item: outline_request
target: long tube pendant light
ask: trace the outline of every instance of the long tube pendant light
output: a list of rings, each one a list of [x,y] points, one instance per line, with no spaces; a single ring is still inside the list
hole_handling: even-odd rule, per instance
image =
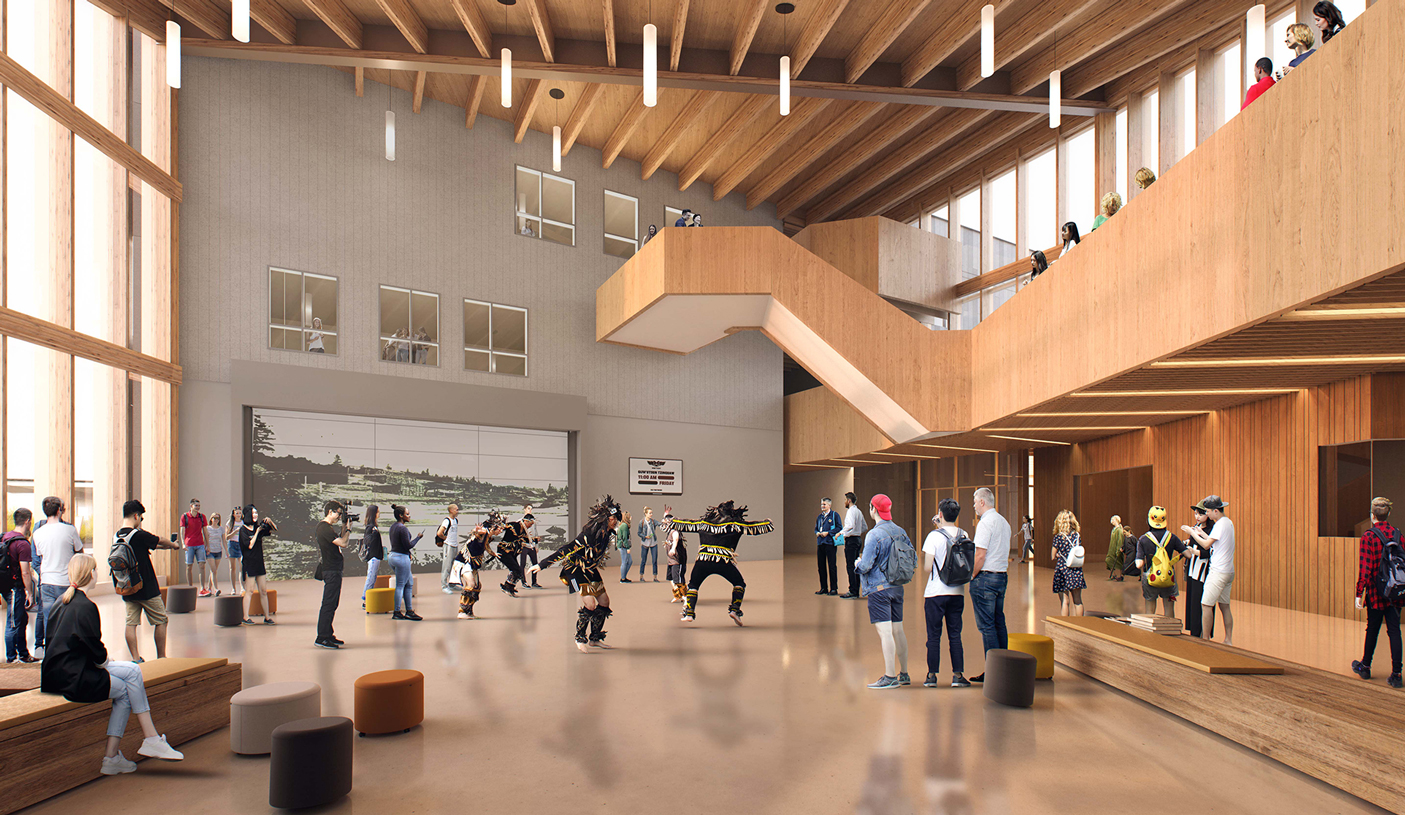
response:
[[[654,107],[657,102],[658,79],[657,74],[657,27],[650,23],[644,26],[643,33],[643,102],[646,107]]]
[[[179,23],[173,20],[168,20],[166,24],[166,77],[169,87],[176,89],[181,88],[181,29]]]
[[[1049,124],[1050,128],[1059,128],[1061,123],[1061,70],[1055,70],[1050,72],[1049,83]]]
[[[501,52],[501,103],[503,107],[508,108],[512,107],[512,54],[510,49],[504,47]]]
[[[553,172],[560,172],[562,164],[562,131],[561,126],[557,125],[553,127]]]
[[[393,111],[387,110],[385,116],[385,156],[388,161],[395,161],[396,156],[395,145],[395,115]]]
[[[232,6],[231,31],[233,38],[239,42],[248,43],[250,38],[250,0],[233,0]]]
[[[1258,59],[1267,56],[1266,31],[1266,7],[1262,3],[1249,8],[1246,17],[1246,25],[1245,62],[1250,68],[1252,77],[1252,67]]]
[[[789,56],[782,56],[780,59],[780,75],[779,98],[780,115],[785,116],[790,114],[790,79],[791,61]]]
[[[994,45],[994,28],[995,6],[987,3],[981,10],[980,36],[981,52],[981,77],[987,78],[993,75],[995,70]]]

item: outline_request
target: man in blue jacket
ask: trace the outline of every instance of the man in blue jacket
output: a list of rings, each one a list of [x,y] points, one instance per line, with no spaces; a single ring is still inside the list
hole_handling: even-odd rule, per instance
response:
[[[843,525],[839,514],[832,509],[831,499],[827,497],[821,500],[821,510],[817,518],[815,529],[817,540],[817,558],[820,588],[816,595],[837,595],[837,575],[836,542],[840,535]]]
[[[862,553],[854,568],[860,578],[862,594],[867,598],[870,620],[878,632],[885,664],[885,674],[867,687],[871,689],[890,689],[911,684],[907,669],[908,646],[902,626],[904,593],[904,585],[888,583],[887,568],[895,543],[900,540],[910,542],[904,530],[892,521],[892,500],[884,494],[877,494],[870,501],[870,512],[875,524],[867,533]]]

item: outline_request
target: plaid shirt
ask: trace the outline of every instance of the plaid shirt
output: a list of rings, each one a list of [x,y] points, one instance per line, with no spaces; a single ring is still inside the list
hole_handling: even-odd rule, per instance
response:
[[[1377,578],[1383,555],[1382,537],[1386,540],[1399,535],[1398,530],[1388,523],[1378,523],[1363,535],[1360,546],[1358,579],[1356,584],[1355,593],[1358,597],[1365,596],[1364,605],[1369,609],[1380,610],[1389,607],[1379,592]]]

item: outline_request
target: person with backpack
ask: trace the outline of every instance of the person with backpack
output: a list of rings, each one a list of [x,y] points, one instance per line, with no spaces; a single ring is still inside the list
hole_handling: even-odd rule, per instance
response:
[[[1175,577],[1175,564],[1186,551],[1185,544],[1167,529],[1167,511],[1162,506],[1152,506],[1148,513],[1149,531],[1138,540],[1134,563],[1141,575],[1142,591],[1147,614],[1154,614],[1158,597],[1162,602],[1163,616],[1175,617],[1175,605],[1179,595],[1178,587]]]
[[[902,626],[903,617],[904,584],[910,581],[915,570],[915,550],[905,531],[892,522],[892,500],[884,494],[877,494],[870,500],[870,513],[875,523],[866,536],[861,556],[855,566],[863,593],[867,598],[870,621],[878,631],[885,664],[885,673],[876,681],[866,686],[871,689],[889,689],[911,684],[907,669],[908,646]]]
[[[117,532],[109,557],[109,564],[115,589],[125,602],[126,616],[125,638],[132,662],[140,664],[144,661],[140,654],[138,642],[138,628],[144,610],[148,621],[154,628],[154,640],[157,658],[166,657],[166,636],[168,619],[150,554],[155,549],[180,550],[182,544],[160,538],[141,528],[145,509],[140,501],[133,499],[123,504],[124,526]]]
[[[1216,605],[1224,624],[1225,644],[1232,645],[1233,619],[1230,608],[1231,590],[1235,575],[1234,560],[1236,544],[1235,527],[1224,511],[1227,505],[1219,495],[1209,495],[1199,504],[1207,510],[1207,517],[1213,525],[1209,534],[1195,527],[1184,525],[1180,528],[1203,548],[1210,549],[1210,564],[1205,583],[1201,603],[1203,631],[1212,632]]]
[[[447,508],[447,515],[440,523],[435,535],[436,545],[440,548],[441,558],[441,591],[445,594],[456,594],[450,583],[453,562],[458,552],[460,542],[458,532],[458,516],[460,509],[456,503],[450,503]]]
[[[1053,531],[1052,557],[1055,567],[1051,589],[1060,597],[1060,616],[1083,616],[1084,610],[1080,593],[1087,588],[1083,567],[1083,549],[1080,538],[1080,526],[1075,515],[1069,510],[1064,509],[1057,515]]]
[[[965,601],[964,586],[973,576],[975,545],[956,524],[960,509],[959,502],[946,497],[938,503],[938,514],[931,519],[937,528],[927,535],[923,547],[923,565],[928,575],[924,595],[924,613],[927,631],[926,649],[928,670],[923,685],[930,688],[937,687],[940,664],[940,642],[945,622],[952,668],[952,688],[970,688],[972,683],[964,677],[964,653],[961,639]]]
[[[38,590],[32,568],[32,555],[29,537],[33,521],[31,509],[17,508],[13,514],[14,528],[0,537],[0,584],[8,610],[5,632],[6,662],[32,663],[39,660],[28,651],[27,635],[28,617]]]
[[[1372,660],[1377,646],[1381,625],[1384,621],[1391,652],[1392,672],[1386,682],[1391,688],[1402,688],[1402,664],[1401,609],[1405,604],[1405,552],[1400,531],[1387,522],[1393,503],[1385,497],[1376,497],[1371,502],[1372,527],[1364,533],[1360,544],[1358,577],[1355,588],[1355,606],[1367,611],[1367,625],[1362,659],[1353,661],[1352,670],[1364,680],[1370,680]]]

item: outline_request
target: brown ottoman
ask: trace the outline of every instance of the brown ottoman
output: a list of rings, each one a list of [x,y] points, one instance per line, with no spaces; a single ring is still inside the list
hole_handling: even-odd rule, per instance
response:
[[[174,586],[169,588],[167,592],[166,609],[169,614],[191,613],[196,610],[197,588],[193,586]]]
[[[249,603],[247,615],[251,617],[258,615],[263,615],[268,616],[277,613],[277,590],[273,589],[267,590],[268,598],[268,611],[265,615],[262,593],[256,591],[248,592]]]
[[[375,672],[358,677],[354,686],[354,705],[355,729],[363,735],[403,732],[421,723],[424,718],[424,675],[418,671],[399,669]]]
[[[351,720],[341,717],[321,717],[294,721],[279,726],[271,733],[271,753],[269,779],[269,805],[275,808],[290,809],[327,804],[347,795],[352,790],[354,740]]]
[[[985,679],[983,685],[983,692],[986,698],[1004,705],[1019,707],[1030,707],[1034,703],[1035,683],[1038,661],[1034,655],[1006,649],[992,649],[986,653]]]
[[[214,597],[215,605],[214,621],[217,626],[230,627],[240,626],[244,618],[243,598],[232,595]]]
[[[230,732],[231,748],[234,753],[245,755],[261,755],[270,753],[272,734],[276,728],[289,722],[320,717],[320,686],[310,681],[292,681],[260,685],[244,689],[234,695],[230,701]]]

